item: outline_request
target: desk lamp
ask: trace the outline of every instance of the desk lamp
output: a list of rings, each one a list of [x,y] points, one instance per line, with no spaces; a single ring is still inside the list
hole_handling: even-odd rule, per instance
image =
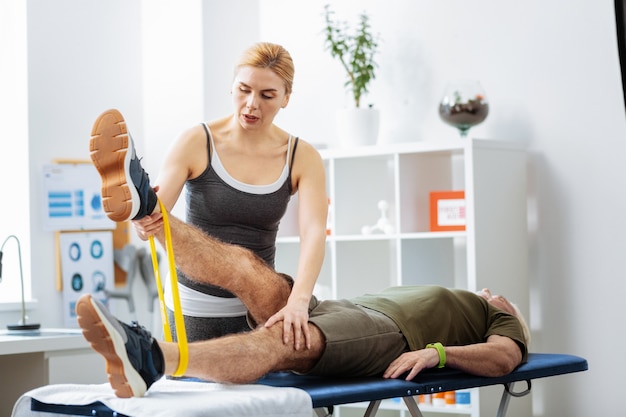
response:
[[[20,271],[21,287],[21,308],[22,318],[18,324],[11,324],[7,325],[8,330],[36,330],[40,328],[40,324],[26,324],[26,315],[24,291],[24,284],[22,268],[21,248],[19,239],[14,235],[9,235],[4,241],[0,249],[0,283],[2,280],[2,262],[3,250],[5,245],[11,237],[17,241],[18,250],[18,254]]]

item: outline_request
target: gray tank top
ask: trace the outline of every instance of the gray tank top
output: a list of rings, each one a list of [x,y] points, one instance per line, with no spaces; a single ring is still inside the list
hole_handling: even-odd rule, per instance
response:
[[[276,248],[275,243],[280,221],[285,213],[292,194],[291,171],[299,138],[290,138],[287,155],[292,157],[285,160],[287,173],[285,181],[281,184],[277,183],[275,187],[269,186],[254,186],[242,183],[231,177],[223,168],[214,147],[211,133],[207,126],[203,124],[207,137],[207,147],[209,163],[205,171],[199,177],[186,181],[187,222],[196,226],[211,236],[228,243],[236,244],[251,250],[273,268]],[[235,297],[232,293],[219,287],[202,284],[191,280],[178,270],[178,279],[181,284],[203,293],[223,297]],[[265,192],[269,187],[273,191]]]

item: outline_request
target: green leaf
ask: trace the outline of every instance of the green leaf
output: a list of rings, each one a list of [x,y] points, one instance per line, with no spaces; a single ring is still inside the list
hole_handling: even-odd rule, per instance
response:
[[[332,57],[338,59],[347,74],[345,85],[346,89],[351,92],[355,103],[355,107],[360,107],[360,101],[362,96],[369,91],[368,88],[371,81],[375,79],[375,71],[378,66],[375,60],[378,49],[379,35],[374,36],[371,32],[371,28],[368,15],[364,12],[359,16],[359,22],[355,30],[351,30],[347,22],[334,20],[335,12],[330,9],[330,5],[326,4],[324,8],[325,28],[325,49],[329,51]]]

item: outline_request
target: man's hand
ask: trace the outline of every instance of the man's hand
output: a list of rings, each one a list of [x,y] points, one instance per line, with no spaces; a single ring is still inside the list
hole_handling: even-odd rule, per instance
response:
[[[305,303],[293,301],[290,299],[285,307],[269,318],[265,324],[267,328],[280,321],[283,321],[283,340],[285,344],[290,343],[292,334],[293,336],[294,349],[298,350],[304,346],[309,350],[311,342],[308,321],[308,302]]]
[[[409,372],[405,380],[410,381],[424,369],[437,367],[439,363],[439,357],[437,349],[428,348],[404,353],[394,360],[388,367],[382,376],[385,378],[397,378],[407,372]]]
[[[505,375],[511,372],[521,363],[523,355],[519,345],[513,340],[507,337],[498,335],[490,335],[485,342],[461,346],[446,346],[446,367],[456,369],[470,374],[488,377],[496,377]],[[409,371],[406,380],[411,380],[424,369],[437,367],[439,363],[439,355],[436,349],[428,348],[402,354],[391,363],[383,375],[386,378],[396,378]]]

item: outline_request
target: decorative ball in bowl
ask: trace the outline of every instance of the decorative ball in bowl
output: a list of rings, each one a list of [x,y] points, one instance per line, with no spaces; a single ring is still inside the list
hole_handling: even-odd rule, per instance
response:
[[[475,81],[452,82],[447,86],[442,99],[439,105],[439,115],[444,122],[460,130],[461,137],[466,137],[470,128],[483,122],[487,117],[489,110],[489,105],[487,101],[486,96],[479,82]]]

